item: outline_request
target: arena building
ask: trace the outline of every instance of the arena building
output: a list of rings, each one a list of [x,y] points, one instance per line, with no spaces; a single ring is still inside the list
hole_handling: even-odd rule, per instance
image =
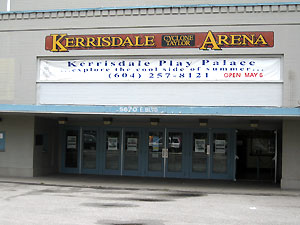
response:
[[[0,0],[0,38],[1,42],[0,63],[0,175],[31,177],[62,173],[200,179],[245,180],[261,180],[280,183],[282,188],[300,189],[300,71],[299,40],[300,34],[300,2],[259,0],[227,1],[185,0],[135,1],[131,0],[113,1],[74,1]]]

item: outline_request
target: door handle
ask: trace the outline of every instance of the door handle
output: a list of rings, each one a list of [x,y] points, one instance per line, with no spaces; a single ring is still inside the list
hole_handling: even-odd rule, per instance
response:
[[[236,155],[235,154],[235,159],[238,160],[240,158]]]
[[[210,155],[210,145],[207,145],[207,150],[206,154],[209,155]]]

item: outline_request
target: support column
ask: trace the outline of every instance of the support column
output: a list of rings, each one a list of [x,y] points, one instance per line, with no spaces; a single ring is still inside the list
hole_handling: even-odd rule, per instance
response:
[[[283,132],[282,137],[283,135],[282,152],[282,171],[281,188],[286,189],[300,189],[300,120],[284,120],[283,123]]]

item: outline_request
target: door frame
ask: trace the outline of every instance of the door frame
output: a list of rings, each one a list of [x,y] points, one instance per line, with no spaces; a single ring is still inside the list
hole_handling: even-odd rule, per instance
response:
[[[101,160],[102,164],[101,170],[104,175],[122,175],[122,159],[123,141],[123,133],[122,128],[110,127],[106,127],[102,128],[102,130],[103,133],[102,136],[103,137],[101,147],[102,150],[100,156],[103,159]],[[106,169],[106,149],[107,133],[108,131],[117,132],[119,132],[120,135],[119,138],[120,143],[119,144],[120,151],[119,158],[119,163],[118,161],[119,168],[118,170]]]
[[[187,159],[188,161],[187,153],[188,155],[188,133],[186,128],[167,128],[165,129],[166,135],[165,133],[166,140],[165,138],[166,142],[165,144],[167,149],[169,149],[168,143],[169,137],[169,133],[171,132],[178,133],[182,133],[182,156],[181,167],[181,171],[177,172],[169,172],[168,169],[169,158],[166,159],[165,170],[165,177],[168,178],[186,178],[188,175],[188,169],[187,167],[188,163]]]
[[[193,129],[185,128],[149,127],[140,127],[142,128],[128,127],[123,128],[117,127],[68,126],[64,126],[60,131],[63,136],[61,143],[62,149],[61,154],[61,172],[66,173],[83,174],[94,174],[136,176],[163,177],[170,178],[187,178],[235,180],[236,160],[235,161],[236,149],[236,133],[235,129],[229,128],[198,128]],[[170,132],[181,133],[182,135],[182,169],[178,172],[168,172],[168,159],[167,157],[165,165],[162,157],[162,171],[148,171],[148,136],[150,131],[158,131],[163,133],[164,141],[164,148],[168,148],[168,138]],[[192,165],[193,138],[193,133],[207,133],[211,150],[211,154],[207,158],[207,172],[192,172]],[[212,152],[213,133],[224,133],[224,132],[228,134],[228,146],[227,169],[227,173],[221,174],[217,174],[212,172],[213,165]],[[124,169],[125,137],[125,133],[128,131],[137,131],[139,135],[138,145],[139,143],[138,164],[138,170],[134,171]],[[83,130],[94,130],[97,132],[96,153],[96,169],[82,169]],[[107,132],[110,131],[119,132],[120,149],[119,162],[118,161],[119,170],[105,169],[106,145]],[[76,131],[78,135],[77,150],[77,168],[69,168],[65,167],[66,151],[66,133],[71,130]]]
[[[96,127],[92,127],[86,126],[88,127],[80,127],[81,138],[80,141],[80,164],[81,162],[80,170],[80,174],[99,174],[100,166],[101,165],[100,160],[100,144],[102,139],[98,128]],[[96,168],[94,169],[84,169],[83,166],[83,143],[84,145],[83,134],[84,130],[91,130],[96,131]]]
[[[189,172],[189,178],[210,179],[235,180],[235,172],[236,162],[235,158],[236,152],[236,130],[231,128],[200,128],[198,129],[192,129],[189,134],[189,147],[188,158],[189,168],[188,166]],[[207,168],[206,172],[193,172],[192,167],[193,141],[193,137],[194,133],[207,133],[208,137],[208,144],[210,149],[210,153],[206,157]],[[213,152],[213,133],[227,133],[228,137],[227,156],[227,173],[221,174],[213,173],[213,156],[212,152]]]
[[[164,128],[148,128],[146,129],[145,130],[145,135],[144,140],[143,142],[145,143],[144,147],[144,151],[145,153],[143,158],[142,159],[143,162],[146,162],[144,166],[145,166],[145,175],[151,177],[163,177],[164,175],[164,160],[161,156],[161,171],[149,171],[149,149],[149,132],[162,132],[163,134],[163,148],[166,148],[166,129]]]
[[[211,145],[210,140],[211,142],[211,136],[210,134],[211,132],[209,128],[200,128],[196,129],[192,129],[189,133],[189,138],[188,165],[189,175],[187,175],[191,178],[206,179],[211,179],[209,178],[210,172],[210,154],[209,156],[206,152],[206,172],[194,172],[193,169],[192,165],[193,161],[193,153],[194,139],[193,137],[194,133],[205,133],[207,134],[208,142],[206,143],[206,147]]]
[[[236,161],[235,157],[236,153],[236,133],[235,129],[229,128],[212,128],[210,131],[210,150],[211,154],[210,155],[210,164],[209,179],[214,179],[231,180],[235,180],[235,165]],[[213,173],[213,158],[212,154],[213,148],[212,150],[213,142],[213,135],[216,133],[227,133],[228,135],[228,144],[227,149],[228,147],[227,153],[228,151],[227,160],[227,173],[223,173],[217,174],[219,173]]]
[[[142,128],[135,128],[125,127],[127,128],[122,128],[122,146],[123,146],[121,150],[121,168],[122,172],[121,175],[130,176],[142,176],[142,171],[143,173],[142,166],[142,160],[146,157],[143,157],[143,152],[145,147],[144,139],[143,135]],[[125,161],[124,163],[125,157],[125,147],[126,143],[125,136],[126,132],[132,132],[138,132],[138,169],[136,170],[125,170]]]
[[[69,126],[67,127],[63,127],[61,132],[63,136],[62,140],[61,141],[62,150],[61,153],[61,172],[64,173],[69,173],[78,174],[80,173],[81,159],[80,155],[81,150],[80,145],[81,147],[81,136],[80,127],[73,126]],[[77,151],[77,166],[76,168],[72,168],[66,167],[65,163],[66,157],[66,146],[67,142],[66,137],[67,131],[74,131],[78,132]]]

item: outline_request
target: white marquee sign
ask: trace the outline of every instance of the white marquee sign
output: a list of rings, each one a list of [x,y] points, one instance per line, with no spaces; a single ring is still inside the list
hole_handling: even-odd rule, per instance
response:
[[[40,60],[40,65],[39,82],[209,82],[220,81],[224,82],[228,81],[233,82],[257,82],[280,81],[280,58],[168,58],[162,57],[154,59],[128,59],[107,59],[99,58],[76,60]]]

